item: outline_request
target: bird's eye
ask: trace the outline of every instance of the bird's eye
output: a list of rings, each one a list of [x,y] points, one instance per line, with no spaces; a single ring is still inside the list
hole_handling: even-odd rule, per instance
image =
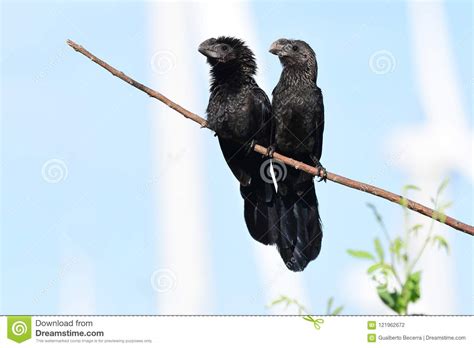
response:
[[[223,51],[227,51],[228,50],[228,46],[224,45],[223,44],[222,49]]]
[[[292,50],[294,51],[298,51],[298,46],[294,45],[293,47],[292,45]]]

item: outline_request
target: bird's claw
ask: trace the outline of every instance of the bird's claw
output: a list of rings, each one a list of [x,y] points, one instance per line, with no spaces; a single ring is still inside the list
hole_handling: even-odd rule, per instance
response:
[[[326,184],[327,180],[327,171],[323,166],[319,166],[318,169],[319,169],[320,179],[319,178],[318,182],[324,181]]]
[[[318,170],[319,176],[320,177],[318,181],[318,182],[322,182],[321,181],[327,182],[327,170],[322,165],[318,159],[314,156],[311,157],[311,158],[315,165]]]
[[[276,150],[275,145],[270,145],[269,147],[268,145],[267,151],[265,157],[273,158],[273,154],[274,154]]]

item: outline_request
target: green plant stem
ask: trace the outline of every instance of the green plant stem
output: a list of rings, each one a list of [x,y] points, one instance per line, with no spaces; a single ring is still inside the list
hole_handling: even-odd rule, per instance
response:
[[[409,274],[411,273],[418,262],[430,241],[432,236],[434,225],[434,219],[431,219],[430,226],[428,233],[428,235],[425,240],[422,246],[414,259],[412,264],[408,267]],[[438,196],[437,194],[435,201],[435,212],[438,208]]]
[[[432,222],[435,220],[431,220],[433,221],[430,223],[430,228],[428,234],[428,235],[418,253],[414,259],[413,263],[409,266],[408,270],[409,274],[411,273],[421,257],[428,244],[431,239],[433,231],[434,223]]]
[[[393,264],[392,266],[393,272],[395,278],[400,286],[401,287],[403,287],[403,284],[400,277],[399,277],[398,273],[395,268]]]
[[[403,206],[404,214],[404,219],[405,231],[404,246],[407,257],[406,260],[404,258],[403,261],[405,274],[405,278],[408,278],[409,272],[408,273],[409,265],[409,256],[407,248],[409,244],[409,228],[408,219],[409,221],[408,215],[407,208]]]
[[[392,267],[394,277],[398,283],[401,287],[403,286],[400,278],[395,268],[395,263],[393,254],[390,249],[390,248],[392,245],[392,243],[390,235],[385,225],[385,224],[382,223],[381,225],[383,233],[389,245],[390,263],[391,269]]]

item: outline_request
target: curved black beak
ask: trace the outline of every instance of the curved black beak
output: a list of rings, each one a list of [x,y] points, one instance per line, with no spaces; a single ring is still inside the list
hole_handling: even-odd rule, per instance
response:
[[[216,39],[212,38],[211,38],[207,40],[206,40],[199,45],[198,50],[200,53],[209,58],[219,58],[218,54],[214,46]]]

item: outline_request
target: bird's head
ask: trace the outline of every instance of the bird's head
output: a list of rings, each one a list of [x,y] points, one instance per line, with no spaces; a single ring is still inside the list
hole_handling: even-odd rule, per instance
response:
[[[269,51],[271,53],[278,56],[281,62],[284,67],[297,66],[303,66],[316,67],[316,58],[315,53],[311,47],[304,41],[300,40],[296,40],[286,39],[282,38],[277,40],[271,44]]]
[[[202,54],[207,57],[208,62],[211,66],[224,65],[241,66],[247,69],[250,73],[254,74],[256,70],[256,65],[253,52],[249,49],[243,41],[237,38],[221,36],[217,38],[211,38],[202,42],[199,46],[198,51]]]

